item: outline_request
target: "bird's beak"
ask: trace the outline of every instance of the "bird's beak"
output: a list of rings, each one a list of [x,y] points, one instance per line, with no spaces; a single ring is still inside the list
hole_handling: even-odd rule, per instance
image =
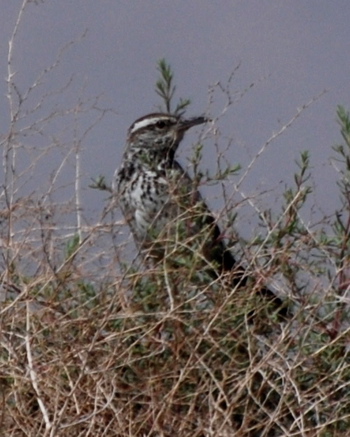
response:
[[[210,121],[211,120],[207,118],[202,116],[200,117],[194,117],[189,119],[185,119],[181,120],[181,118],[177,127],[178,131],[184,132],[191,128],[192,127],[198,125],[203,124]]]

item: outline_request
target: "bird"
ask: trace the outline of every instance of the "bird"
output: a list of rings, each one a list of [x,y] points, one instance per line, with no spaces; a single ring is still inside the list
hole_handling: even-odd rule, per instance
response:
[[[232,286],[245,287],[250,279],[245,269],[236,259],[225,243],[224,237],[214,216],[208,207],[198,189],[198,185],[176,159],[176,153],[185,134],[191,128],[207,123],[211,120],[204,116],[186,118],[180,115],[164,113],[151,113],[136,120],[128,130],[126,145],[120,166],[115,172],[112,185],[112,191],[116,197],[125,219],[131,230],[137,248],[146,256],[156,261],[175,258],[175,246],[183,249],[201,261],[197,268],[206,270],[212,278],[218,278],[223,274],[229,275]],[[268,298],[284,317],[287,313],[283,301],[269,288],[263,286],[259,288],[258,293]]]

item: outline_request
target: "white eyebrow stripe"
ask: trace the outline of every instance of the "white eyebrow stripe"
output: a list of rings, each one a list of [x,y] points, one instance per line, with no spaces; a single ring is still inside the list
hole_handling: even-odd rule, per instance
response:
[[[138,121],[137,121],[131,126],[130,130],[130,134],[132,134],[138,130],[145,127],[152,125],[154,125],[157,121],[165,119],[166,120],[170,119],[169,118],[169,117],[165,115],[164,117],[160,116],[155,117],[150,119],[145,119]]]

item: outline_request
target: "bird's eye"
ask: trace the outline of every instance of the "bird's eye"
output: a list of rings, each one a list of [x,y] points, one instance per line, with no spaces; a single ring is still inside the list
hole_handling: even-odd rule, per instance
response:
[[[157,127],[162,129],[163,128],[167,126],[165,125],[167,125],[165,121],[161,120],[157,122],[156,125]]]

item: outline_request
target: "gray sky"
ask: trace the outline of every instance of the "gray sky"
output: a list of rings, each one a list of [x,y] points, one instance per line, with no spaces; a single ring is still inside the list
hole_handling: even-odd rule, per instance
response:
[[[292,181],[296,169],[294,162],[301,150],[310,150],[318,205],[329,211],[339,203],[335,182],[335,171],[330,164],[331,146],[341,141],[336,118],[336,107],[339,103],[350,109],[350,58],[349,54],[350,32],[350,0],[287,0],[279,3],[274,0],[224,0],[215,2],[207,0],[175,1],[143,0],[124,1],[106,0],[51,1],[29,5],[24,13],[14,48],[14,67],[17,83],[22,92],[32,84],[40,72],[54,62],[60,49],[71,41],[77,41],[65,51],[57,68],[45,77],[43,84],[28,101],[28,107],[33,107],[43,94],[57,90],[73,77],[69,90],[50,97],[38,114],[44,117],[53,107],[70,108],[79,101],[101,95],[100,106],[112,109],[82,141],[84,206],[88,217],[91,210],[101,211],[103,207],[103,194],[88,189],[89,177],[101,174],[111,177],[121,158],[127,128],[136,118],[154,110],[158,101],[154,91],[157,61],[164,56],[173,67],[179,96],[192,98],[189,115],[199,115],[208,110],[214,118],[225,109],[226,99],[216,86],[212,95],[213,102],[209,105],[209,89],[219,81],[226,86],[231,73],[240,64],[230,85],[232,94],[237,96],[253,83],[254,87],[227,110],[217,123],[220,133],[218,146],[230,162],[246,166],[270,136],[290,120],[299,108],[323,91],[328,91],[301,115],[299,119],[262,154],[249,173],[241,187],[248,195],[272,189],[258,201],[267,207],[275,204],[278,188]],[[8,44],[22,1],[2,2],[0,37],[0,90],[3,97],[0,125],[3,134],[8,132],[9,108],[5,98]],[[42,137],[26,138],[27,144],[45,146],[51,134],[68,148],[72,146],[75,125],[73,114],[57,119],[47,127]],[[206,140],[202,165],[215,172],[216,151],[211,140]],[[55,152],[50,157],[50,162],[38,162],[36,172],[46,177],[59,163],[60,156]],[[79,115],[78,132],[82,132],[98,115],[91,111]],[[222,206],[222,199],[214,199],[215,192],[204,191],[214,209]],[[181,153],[181,161],[185,162],[190,143],[195,137],[190,135]]]

